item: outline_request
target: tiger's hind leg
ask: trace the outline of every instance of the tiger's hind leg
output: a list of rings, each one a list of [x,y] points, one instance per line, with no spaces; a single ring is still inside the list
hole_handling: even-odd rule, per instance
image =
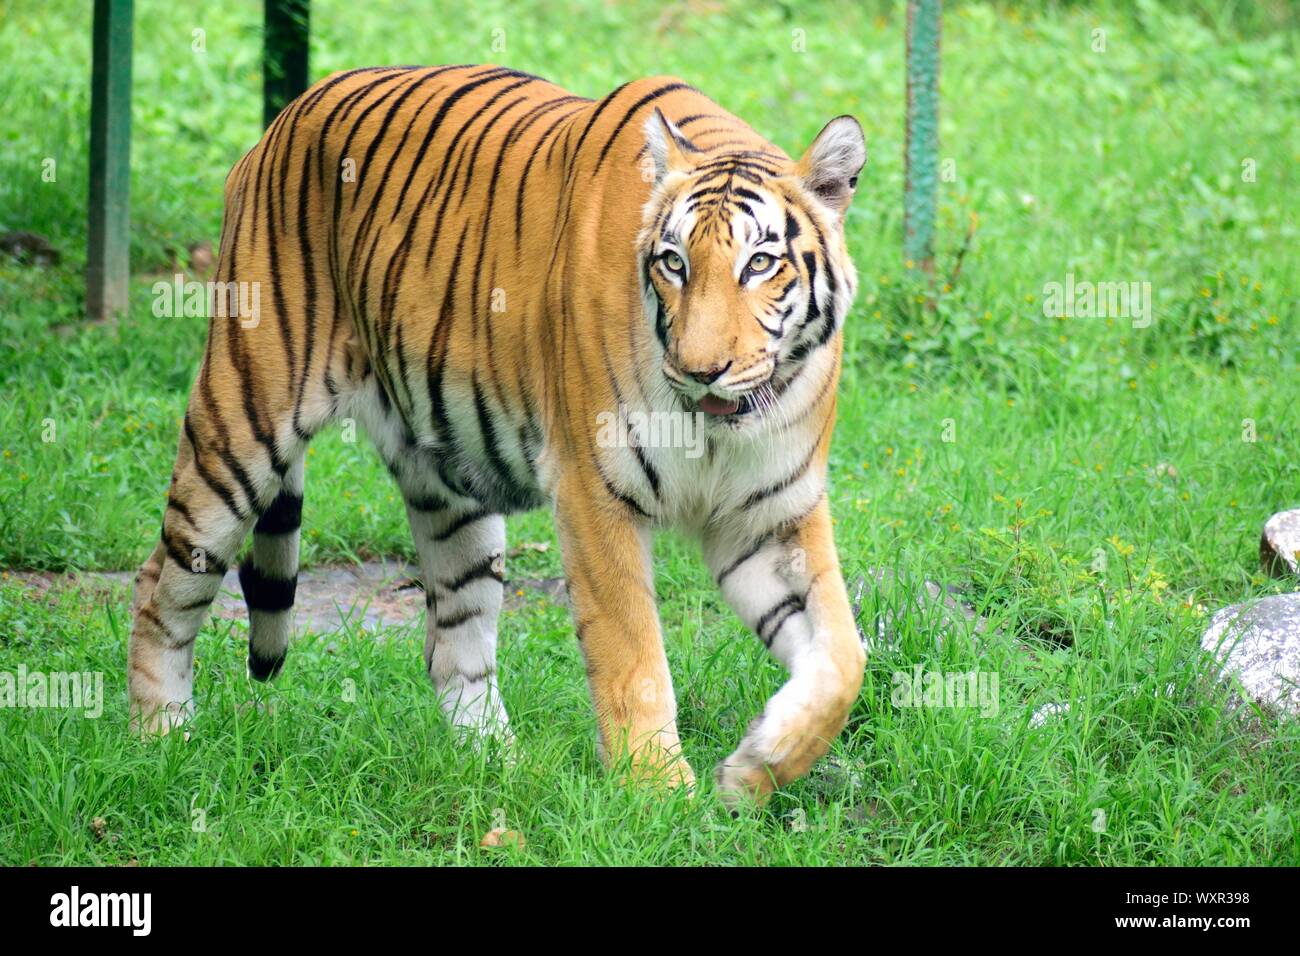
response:
[[[441,706],[453,725],[478,737],[510,738],[508,717],[499,691],[496,662],[498,619],[503,597],[505,518],[472,505],[458,507],[440,499],[411,495],[405,496],[409,522],[420,561],[427,612],[424,664],[438,694]]]
[[[250,530],[255,534],[251,558],[240,569],[240,581],[250,608],[249,672],[258,679],[273,676],[283,662],[297,567],[298,531],[306,440],[300,436],[285,442],[285,450],[229,402],[224,407],[208,384],[206,364],[191,395],[165,509],[160,542],[137,576],[133,600],[133,620],[128,653],[128,689],[132,726],[140,731],[165,733],[192,714],[194,641],[227,570],[233,565]]]
[[[440,477],[435,452],[417,445],[405,432],[393,408],[378,398],[377,386],[371,378],[353,407],[396,481],[404,499],[424,584],[427,613],[424,666],[436,689],[440,705],[452,725],[474,741],[492,737],[508,744],[511,738],[508,716],[499,691],[496,662],[498,619],[503,599],[505,516],[485,509],[479,502],[452,489]]]
[[[192,397],[169,491],[159,545],[137,575],[133,604],[134,613],[128,653],[128,687],[132,724],[139,730],[164,733],[185,720],[192,711],[194,640],[227,571],[267,499],[274,496],[281,480],[265,454],[223,443],[213,433],[212,419],[204,404]]]

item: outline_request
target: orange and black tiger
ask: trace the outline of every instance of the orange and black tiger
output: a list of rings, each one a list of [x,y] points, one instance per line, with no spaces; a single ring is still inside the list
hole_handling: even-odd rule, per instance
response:
[[[655,602],[650,550],[654,529],[672,525],[695,534],[724,597],[791,674],[715,775],[723,797],[759,797],[805,773],[841,730],[861,685],[864,658],[833,545],[826,484],[844,320],[857,286],[842,221],[866,157],[861,127],[850,116],[831,120],[797,162],[685,82],[665,77],[636,80],[593,102],[517,70],[491,66],[359,69],[327,77],[289,105],[229,175],[216,281],[233,301],[258,303],[256,316],[214,306],[205,351],[186,412],[159,543],[137,576],[129,657],[131,713],[141,730],[165,732],[191,713],[194,638],[227,570],[253,532],[238,573],[250,611],[249,674],[272,678],[285,662],[296,581],[305,453],[314,434],[349,417],[363,425],[401,489],[420,562],[428,610],[424,662],[450,720],[468,732],[509,736],[495,669],[507,513],[548,504],[553,510],[579,643],[585,657],[603,756],[637,778],[693,785],[676,730],[676,707]]]

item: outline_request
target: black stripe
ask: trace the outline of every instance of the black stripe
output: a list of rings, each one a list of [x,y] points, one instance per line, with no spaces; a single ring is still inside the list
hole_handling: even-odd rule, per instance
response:
[[[193,561],[192,552],[197,549],[188,540],[181,538],[179,543],[172,540],[165,528],[161,538],[168,556],[181,568],[187,572],[197,574],[213,574],[224,576],[228,568],[224,562],[203,552],[203,560],[206,570],[201,572],[193,571]]]
[[[209,606],[214,599],[213,594],[205,597],[199,598],[181,605],[176,605],[175,610],[182,611],[191,611]]]
[[[414,170],[420,168],[423,158],[448,112],[460,99],[477,88],[501,78],[513,75],[512,71],[502,69],[486,74],[482,74],[472,82],[461,85],[451,92],[442,104],[429,126],[411,167]],[[408,177],[404,182],[399,194],[390,222],[395,222],[405,199],[409,187],[416,177]]]
[[[470,673],[457,669],[456,673],[460,675],[465,682],[472,683],[485,680],[496,673],[496,668],[493,666],[488,666],[478,671]]]
[[[240,523],[245,520],[248,516],[239,506],[235,499],[233,492],[224,485],[207,467],[203,461],[203,452],[198,444],[187,417],[184,424],[185,434],[193,449],[193,460],[196,470],[201,478],[222,501]]]
[[[430,236],[426,251],[425,269],[428,270],[444,224],[448,221],[446,215],[450,200],[457,186],[469,152],[469,146],[466,142],[456,155],[456,161],[454,166],[449,162],[444,165],[436,182],[431,178],[411,221],[418,222],[425,206],[432,206],[434,198],[441,192],[442,198],[434,217],[432,230],[427,230]],[[449,168],[452,172],[446,190],[442,191],[445,174]],[[448,156],[455,146],[460,133],[460,130],[447,149]],[[402,274],[398,273],[399,284]],[[473,174],[471,169],[467,174]],[[464,225],[469,225],[468,219]]]
[[[468,159],[463,183],[462,202],[475,173],[474,163],[478,150],[477,144],[471,151],[467,140],[460,152],[451,177],[436,215],[425,257],[425,269],[429,268],[450,200],[460,179],[461,169]],[[462,123],[443,151],[444,156],[451,156],[463,136],[469,132],[471,126],[493,106],[505,94],[532,81],[524,80],[501,88],[484,103],[475,109],[471,116]],[[425,205],[425,197],[436,196],[441,190],[451,163],[444,162],[436,180],[431,179],[423,195],[411,223],[418,221]],[[495,112],[485,125],[477,142],[481,145],[483,138],[505,111]],[[477,285],[477,271],[475,277],[475,289]],[[514,102],[522,101],[522,97]]]
[[[519,140],[542,116],[570,103],[586,103],[590,101],[578,96],[567,95],[542,102],[517,119],[505,136],[502,146],[503,151]]]
[[[305,152],[298,198],[298,217],[297,228],[304,281],[304,333],[305,337],[303,366],[298,381],[292,420],[292,426],[296,435],[304,441],[312,437],[300,426],[301,406],[314,349],[314,334],[316,319],[316,264],[310,246],[307,208],[308,204],[310,176],[308,172],[310,167],[313,147],[310,143]]]
[[[344,183],[336,174],[332,203],[331,234],[334,241],[328,244],[331,269],[339,293],[355,316],[359,315],[364,303],[364,272],[360,301],[353,300],[351,287],[337,282],[339,267],[339,247],[338,228]],[[389,79],[399,80],[365,108],[350,127],[337,154],[345,159],[350,158],[352,141],[369,115],[381,105],[400,91],[410,91],[423,82],[422,78],[399,74],[394,77],[388,77],[366,88],[366,93]],[[368,164],[357,167],[359,178],[352,185],[352,209],[369,176]],[[348,266],[350,271],[354,269],[356,255],[362,244],[355,235]],[[340,123],[347,119],[353,108],[361,103],[364,95],[353,100],[339,118]],[[369,324],[363,321],[358,324],[364,341]],[[378,136],[371,138],[370,146],[373,151],[383,134],[382,129]],[[366,341],[369,354],[378,354],[372,342]],[[376,194],[382,189],[382,181],[376,184]],[[327,131],[333,117],[332,113],[325,126]],[[382,384],[383,375],[377,372]],[[324,147],[324,135],[322,134],[322,150]]]
[[[752,493],[741,506],[741,510],[747,509],[787,489],[804,476],[812,463],[827,428],[830,424],[828,420],[803,462],[787,477],[776,483]]]
[[[282,490],[258,520],[254,528],[254,533],[258,535],[280,535],[296,531],[300,528],[303,496]]]
[[[329,90],[333,87],[357,74],[371,72],[384,72],[391,73],[398,72],[400,68],[390,67],[371,67],[355,69],[342,73],[328,81],[321,81],[314,90],[305,95],[299,115],[304,116],[315,108]]]
[[[759,170],[775,176],[779,171],[768,163],[759,162],[763,160],[775,162],[783,158],[764,151],[746,150],[740,150],[727,153],[706,161],[697,167],[697,172],[713,172],[730,169],[742,166],[748,169]]]
[[[349,257],[350,265],[355,263],[356,253],[368,238],[381,201],[386,194],[386,188],[392,179],[392,171],[411,134],[422,120],[426,109],[439,96],[443,89],[438,87],[417,108],[411,120],[405,123],[401,139],[390,153],[388,163],[380,177],[380,184],[373,196],[365,214],[362,218],[356,232],[353,255]],[[429,77],[438,75],[446,70],[436,70]]]
[[[663,303],[656,290],[655,297],[657,304],[655,330],[656,336],[662,348],[667,350],[668,346],[667,335],[669,325]]]
[[[430,513],[439,512],[447,509],[449,503],[435,494],[411,495],[406,498],[406,505],[414,511],[421,513]]]
[[[566,124],[584,110],[587,106],[580,106],[558,118],[542,133],[529,156],[518,179],[515,214],[515,239],[516,249],[520,247],[522,240],[523,214],[525,189],[531,168],[544,143],[562,126]],[[551,149],[560,139],[557,135],[552,141]]]
[[[406,230],[395,254],[390,257],[381,288],[378,326],[386,329],[390,326],[416,234],[422,214],[440,188],[451,165],[452,152],[464,127],[463,125],[450,144],[442,150],[444,159],[437,178],[430,176],[407,222]],[[437,214],[432,230],[424,230],[430,234],[427,257],[431,258],[438,241],[448,198],[455,185],[464,156],[463,150],[456,161],[449,189]],[[434,128],[441,123],[451,102],[464,93],[467,89],[463,87],[452,93],[443,104],[434,120]],[[407,188],[414,177],[405,180],[390,222],[395,223]],[[421,152],[417,155],[415,168],[432,138],[432,128],[421,145]],[[377,235],[371,248],[372,256],[382,237],[382,232]],[[441,318],[431,341],[436,344],[442,322]],[[456,278],[453,270],[449,283],[449,289],[454,288]],[[469,225],[467,221],[462,233],[462,242]],[[448,306],[444,300],[444,314]]]
[[[481,509],[476,509],[461,515],[456,519],[443,531],[435,536],[434,540],[440,542],[448,539],[467,526],[489,516],[489,512]]]
[[[451,629],[459,626],[477,617],[483,613],[481,609],[477,608],[463,611],[446,618],[435,618],[436,626],[440,629]]]
[[[259,681],[267,681],[273,679],[282,669],[285,659],[285,653],[272,657],[264,656],[257,651],[250,638],[248,661],[249,676]]]
[[[835,295],[839,285],[824,236],[815,219],[795,198],[787,194],[783,194],[787,202],[799,209],[811,225],[817,239],[828,290],[831,300],[828,306],[823,307],[818,303],[815,284],[817,276],[817,256],[811,251],[802,252],[802,260],[807,270],[810,289],[810,299],[808,311],[798,326],[796,338],[802,337],[804,331],[817,317],[822,320],[819,328],[812,337],[803,339],[791,350],[786,361],[796,362],[801,361],[814,350],[823,346],[831,340],[836,332]],[[790,240],[799,235],[801,230],[794,216],[787,210],[786,219],[787,251],[794,262],[794,253]]]
[[[251,610],[274,612],[279,611],[287,611],[293,607],[297,580],[296,576],[288,580],[281,580],[267,577],[250,562],[243,562],[239,568],[239,579],[246,603]]]
[[[652,517],[635,499],[617,489],[605,475],[597,463],[597,468],[601,479],[609,495],[623,504],[638,515],[645,518]]]
[[[676,82],[664,85],[640,98],[628,109],[606,142],[600,154],[592,175],[595,176],[616,139],[637,111],[648,104],[672,91],[690,88],[686,83]]]
[[[660,480],[657,470],[646,456],[642,447],[638,444],[629,440],[630,445],[656,500],[659,498]]]
[[[425,110],[442,92],[441,88],[436,88],[416,110],[415,114],[407,124],[398,143],[389,156],[389,162],[381,175],[365,213],[355,231],[351,254],[348,257],[348,269],[354,269],[361,249],[365,247],[365,239],[369,238],[370,230],[382,201],[390,174],[415,124],[421,120]],[[381,339],[386,337],[385,311],[387,306],[387,284],[393,263],[390,259],[389,268],[385,273],[385,282],[380,301],[380,313],[376,320],[376,339]],[[374,256],[374,249],[380,241],[379,234],[372,244],[363,276],[363,284],[369,280],[369,265]],[[331,272],[334,268],[335,252],[331,249]],[[426,79],[442,73],[447,70],[434,70]],[[369,145],[373,147],[377,140],[372,140]],[[336,282],[338,279],[337,272],[333,272]],[[359,195],[359,190],[353,196]]]
[[[220,455],[222,462],[235,478],[245,493],[251,510],[255,511],[258,506],[258,497],[250,477],[247,472],[229,450],[221,450]]]
[[[527,96],[519,96],[497,111],[481,130],[469,157],[469,172],[465,179],[457,206],[458,211],[463,205],[472,184],[480,150],[488,134],[498,121],[518,105],[527,101]],[[506,93],[518,88],[528,81],[505,87],[488,102],[484,108],[496,102],[498,98]],[[495,167],[499,171],[501,154],[499,154]],[[488,194],[490,202],[493,195],[490,189]]]
[[[167,506],[168,509],[172,509],[178,512],[192,527],[196,527],[191,513],[189,509],[184,503],[177,500],[172,496],[169,495]]]
[[[414,443],[413,435],[410,434],[411,428],[406,411],[409,407],[414,413],[415,401],[408,373],[408,366],[404,340],[404,326],[399,322],[396,327],[394,344],[391,351],[395,355],[397,363],[396,373],[394,380],[395,385],[399,383],[405,395],[405,402],[397,401],[398,406],[402,411],[402,417],[408,432],[408,445]],[[382,323],[383,317],[382,313],[378,318]],[[387,338],[386,332],[382,337]]]
[[[602,113],[629,84],[624,83],[609,94],[597,104],[590,118],[579,139],[573,155],[577,156],[591,130]]]
[[[495,567],[500,558],[499,554],[488,556],[456,578],[450,581],[437,583],[445,590],[454,592],[474,581],[486,578],[490,578],[500,583],[503,579],[502,574]]]
[[[283,477],[289,464],[280,460],[273,438],[262,430],[255,398],[258,391],[255,387],[244,351],[242,337],[237,334],[228,334],[226,340],[229,360],[240,376],[244,410],[247,421],[255,439],[266,448],[273,470]],[[244,196],[251,167],[251,162],[246,168],[239,187],[240,209],[234,220],[234,230],[230,242],[224,280],[219,281],[231,282],[236,280],[238,273],[238,258],[239,238],[244,219],[243,210]],[[222,435],[224,441],[228,444],[228,438],[210,390],[210,382],[204,376],[202,394],[213,419],[213,423]],[[182,566],[189,567],[185,562],[180,562]]]
[[[171,649],[177,649],[188,645],[194,641],[193,635],[187,640],[178,640],[168,626],[150,605],[146,604],[139,609],[139,615],[151,621],[159,630],[165,639],[167,646]]]
[[[809,220],[817,237],[822,261],[825,267],[827,280],[828,290],[833,299],[838,287],[837,279],[834,273],[833,265],[825,237],[816,220],[809,215]]]
[[[717,585],[721,587],[726,578],[761,550],[767,542],[768,537],[764,536],[757,541],[747,550],[729,564],[718,576],[716,580]]]
[[[567,123],[562,141],[560,136],[555,136],[547,150],[545,161],[545,165],[548,170],[551,166],[552,160],[556,147],[563,141],[563,147],[562,152],[566,155],[571,155],[569,152],[569,143],[572,137],[573,127]],[[567,184],[567,175],[565,181]]]
[[[446,70],[442,68],[427,72],[408,86],[394,101],[380,122],[379,127],[370,142],[359,168],[368,170],[375,153],[386,134],[397,112],[402,106],[420,87]],[[388,180],[388,174],[396,157],[396,151],[393,152],[383,175],[376,180],[376,190],[372,199],[372,208],[377,203]],[[354,190],[351,209],[355,209],[361,189]],[[403,135],[403,141],[410,130],[409,124]],[[360,125],[363,115],[356,125]]]
[[[273,436],[263,430],[256,396],[262,392],[257,388],[243,348],[243,337],[233,332],[225,336],[227,342],[230,361],[240,376],[243,409],[250,429],[255,440],[265,447],[273,470],[282,477],[287,472],[288,464],[280,459]]]
[[[660,484],[660,477],[657,470],[649,460],[639,442],[634,440],[630,432],[627,436],[628,442],[656,500],[659,500]],[[619,385],[615,371],[607,353],[603,356],[607,375],[618,406],[622,407],[627,404]]]
[[[802,258],[808,275],[809,287],[809,304],[807,314],[802,325],[806,325],[821,315],[821,308],[817,299],[816,281],[818,272],[817,265],[817,259],[814,253],[810,251],[804,251]]]
[[[755,631],[764,644],[769,647],[785,621],[789,617],[804,610],[806,605],[806,595],[802,596],[790,594],[767,611],[759,620],[755,626]]]
[[[469,223],[465,222],[449,272],[447,292],[441,306],[439,317],[433,331],[428,353],[426,376],[431,416],[436,432],[438,474],[443,483],[454,492],[463,494],[464,490],[445,469],[448,465],[453,467],[460,461],[461,452],[455,430],[446,412],[443,390],[443,372],[456,313],[455,304],[456,282]]]
[[[503,493],[512,501],[527,501],[530,497],[525,489],[521,488],[512,473],[500,450],[497,429],[487,406],[485,397],[475,372],[471,378],[473,396],[482,442],[487,460],[495,475]]]

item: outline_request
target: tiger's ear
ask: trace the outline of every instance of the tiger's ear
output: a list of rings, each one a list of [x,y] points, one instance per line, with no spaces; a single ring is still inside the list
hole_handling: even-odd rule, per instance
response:
[[[647,149],[652,165],[646,172],[653,172],[653,181],[656,186],[663,181],[670,172],[687,172],[692,166],[686,156],[685,150],[691,147],[689,141],[671,121],[656,107],[644,127]]]
[[[863,131],[857,120],[850,116],[844,115],[831,120],[822,130],[798,162],[796,170],[803,186],[841,216],[847,208],[857,185],[858,176],[867,158]]]

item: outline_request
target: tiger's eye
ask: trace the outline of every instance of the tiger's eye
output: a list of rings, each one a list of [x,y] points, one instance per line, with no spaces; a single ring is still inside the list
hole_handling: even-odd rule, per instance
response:
[[[759,252],[755,254],[749,261],[747,268],[750,273],[755,275],[767,272],[773,264],[773,259],[771,255]]]
[[[668,252],[665,257],[665,262],[671,271],[680,273],[684,271],[684,263],[681,257],[676,252]]]

